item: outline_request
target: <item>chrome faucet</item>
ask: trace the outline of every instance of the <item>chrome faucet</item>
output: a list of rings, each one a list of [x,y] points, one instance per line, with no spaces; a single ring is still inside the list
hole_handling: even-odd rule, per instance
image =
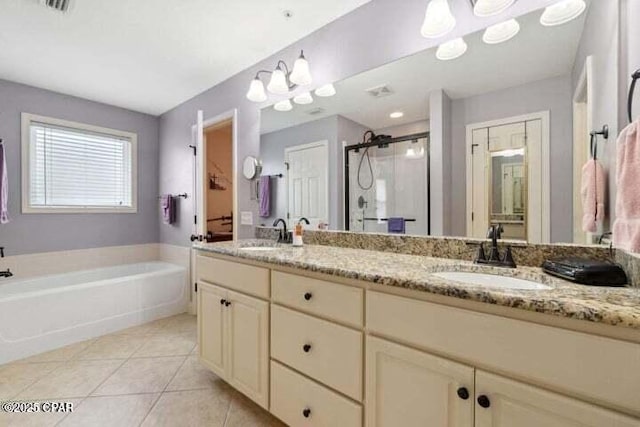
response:
[[[516,264],[514,260],[511,247],[507,245],[504,255],[501,257],[498,245],[498,241],[501,237],[504,229],[500,223],[496,225],[491,225],[488,230],[487,234],[487,238],[491,239],[491,245],[489,255],[487,258],[485,254],[483,243],[479,243],[474,263],[503,267],[516,268]]]
[[[289,234],[287,230],[287,225],[285,220],[281,218],[279,218],[274,221],[273,226],[273,227],[277,227],[279,223],[282,223],[282,229],[279,230],[279,236],[277,242],[280,243],[289,243],[290,241]]]
[[[13,273],[9,270],[11,269],[7,269],[3,271],[0,271],[0,278],[8,278],[13,276]],[[5,257],[4,252],[4,247],[0,247],[0,258],[4,258]]]

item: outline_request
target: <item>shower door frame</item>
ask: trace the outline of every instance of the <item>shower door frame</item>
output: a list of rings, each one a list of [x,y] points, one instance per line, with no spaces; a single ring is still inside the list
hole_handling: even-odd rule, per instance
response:
[[[350,145],[344,147],[344,169],[343,173],[344,189],[344,227],[346,231],[350,231],[350,204],[349,161],[349,152],[352,151],[374,147],[383,148],[392,144],[425,138],[427,140],[425,149],[426,165],[426,184],[427,198],[426,202],[427,230],[427,236],[431,236],[431,205],[430,200],[431,196],[430,175],[430,132],[423,132],[398,137],[382,139],[373,142]]]

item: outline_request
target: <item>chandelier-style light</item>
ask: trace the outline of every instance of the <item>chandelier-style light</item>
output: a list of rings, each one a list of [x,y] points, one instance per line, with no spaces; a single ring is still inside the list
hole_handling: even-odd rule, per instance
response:
[[[422,36],[426,38],[438,38],[443,36],[452,31],[456,24],[456,20],[452,13],[449,6],[448,0],[431,0],[426,9],[424,22],[421,31]]]
[[[268,99],[264,84],[260,78],[261,74],[270,74],[270,79],[266,89],[272,94],[281,95],[286,95],[298,86],[305,86],[310,85],[313,81],[310,71],[308,62],[305,57],[303,51],[295,62],[292,70],[290,71],[285,61],[279,60],[274,71],[262,70],[258,71],[255,77],[252,81],[246,96],[251,102],[263,102]]]

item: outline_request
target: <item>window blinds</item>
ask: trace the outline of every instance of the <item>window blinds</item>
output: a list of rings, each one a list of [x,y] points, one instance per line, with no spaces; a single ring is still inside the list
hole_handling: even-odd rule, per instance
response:
[[[29,187],[30,191],[29,198],[30,206],[34,208],[58,207],[63,208],[129,208],[133,207],[132,192],[132,141],[128,138],[36,122],[31,122],[29,128],[30,132],[29,151]]]

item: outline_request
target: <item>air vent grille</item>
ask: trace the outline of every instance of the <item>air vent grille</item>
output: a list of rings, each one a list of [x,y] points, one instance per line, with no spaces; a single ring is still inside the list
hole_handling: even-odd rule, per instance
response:
[[[61,12],[66,12],[70,9],[72,1],[73,0],[41,0],[41,3],[47,7]]]
[[[393,94],[393,91],[389,86],[385,85],[381,85],[366,90],[365,92],[366,92],[370,95],[375,98],[381,98]]]

